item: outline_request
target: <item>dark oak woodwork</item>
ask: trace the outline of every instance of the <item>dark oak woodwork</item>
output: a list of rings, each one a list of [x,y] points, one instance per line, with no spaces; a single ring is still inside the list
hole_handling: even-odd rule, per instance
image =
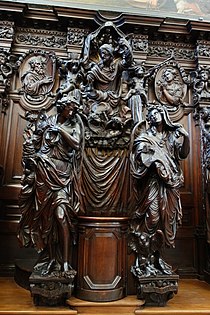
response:
[[[208,166],[206,162],[209,154],[205,144],[208,143],[209,119],[205,119],[202,130],[202,109],[209,108],[209,89],[208,82],[204,85],[201,76],[201,70],[209,67],[210,39],[209,23],[187,19],[167,19],[162,17],[142,16],[138,14],[126,14],[122,16],[115,11],[113,22],[127,35],[132,34],[132,46],[134,58],[139,63],[143,61],[146,72],[151,68],[157,67],[155,71],[161,81],[162,68],[158,65],[164,66],[167,59],[171,57],[172,51],[175,57],[168,65],[183,73],[178,78],[185,88],[184,101],[187,105],[182,107],[179,111],[172,116],[174,120],[184,125],[190,136],[190,145],[191,149],[188,158],[181,163],[185,180],[184,185],[181,189],[181,199],[183,211],[182,225],[177,232],[175,249],[164,249],[164,256],[168,262],[181,277],[205,278],[210,282],[210,254],[207,221],[209,214]],[[18,199],[21,187],[20,182],[22,174],[22,167],[21,162],[23,141],[22,137],[26,122],[23,118],[28,110],[34,109],[37,105],[32,104],[28,105],[20,91],[22,85],[20,76],[26,71],[27,60],[38,51],[47,55],[53,51],[52,62],[55,54],[56,61],[59,66],[74,53],[80,56],[84,39],[89,34],[108,21],[111,13],[100,13],[93,6],[87,10],[58,7],[46,7],[46,11],[40,6],[29,7],[25,4],[4,1],[0,2],[0,12],[3,19],[0,24],[0,29],[7,29],[7,37],[0,33],[0,46],[12,73],[0,72],[3,78],[0,84],[1,111],[0,124],[0,250],[0,265],[2,274],[13,274],[16,259],[37,257],[33,249],[20,249],[16,236],[17,228],[20,215],[18,204]],[[103,300],[110,299],[109,295],[117,299],[129,294],[135,294],[136,284],[130,269],[134,262],[134,256],[126,248],[126,218],[120,219],[115,230],[115,218],[108,224],[106,219],[99,217],[99,228],[95,219],[89,217],[80,219],[79,228],[79,246],[78,250],[79,264],[77,288],[77,295],[82,298]],[[51,108],[53,97],[59,87],[62,80],[57,67],[54,74],[54,85],[47,96],[44,105],[49,114],[53,112]],[[156,91],[151,72],[147,96],[151,103],[159,98],[160,90]],[[132,190],[127,176],[121,193],[123,204]],[[91,206],[87,202],[91,215],[95,216],[97,211],[91,212]],[[119,266],[123,264],[123,271]],[[102,259],[103,255],[108,257]],[[129,172],[129,167],[125,169]],[[96,250],[99,254],[95,255]]]
[[[76,291],[76,296],[81,299],[92,301],[107,301],[116,300],[126,296],[127,292],[126,284],[127,278],[127,264],[126,260],[127,246],[128,222],[128,218],[112,217],[79,217],[78,230],[79,236],[78,245],[78,277]]]

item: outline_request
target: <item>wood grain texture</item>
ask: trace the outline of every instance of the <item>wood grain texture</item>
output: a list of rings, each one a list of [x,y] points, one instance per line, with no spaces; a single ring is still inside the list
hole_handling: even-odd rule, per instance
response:
[[[67,302],[70,306],[49,308],[45,307],[34,307],[30,293],[30,292],[20,287],[14,282],[13,278],[2,277],[0,280],[0,315],[50,315],[56,314],[57,315],[77,314],[90,315],[111,315],[124,314],[128,315],[133,314],[152,315],[156,314],[160,315],[164,314],[165,315],[182,314],[187,315],[210,314],[210,285],[205,282],[194,279],[185,279],[179,281],[179,290],[177,295],[173,299],[169,301],[165,307],[142,307],[142,301],[136,299],[135,295],[130,295],[123,299],[112,302],[103,302],[103,303],[83,301],[72,296]]]

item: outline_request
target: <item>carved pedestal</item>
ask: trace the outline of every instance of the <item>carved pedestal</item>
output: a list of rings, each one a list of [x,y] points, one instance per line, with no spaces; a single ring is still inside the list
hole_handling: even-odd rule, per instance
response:
[[[151,277],[139,277],[138,281],[137,294],[137,298],[145,300],[145,305],[152,306],[165,306],[168,300],[170,300],[178,291],[178,282],[179,276],[175,274],[171,275],[162,275]]]
[[[58,274],[46,276],[41,276],[34,272],[31,275],[29,279],[30,285],[30,289],[33,300],[35,305],[53,306],[64,305],[66,304],[66,299],[70,298],[74,286],[73,282],[76,274],[76,270],[71,270],[67,273],[63,273],[59,275]]]
[[[128,218],[96,217],[79,217],[79,237],[78,260],[78,274],[76,294],[78,298],[94,302],[105,301],[112,301],[120,299],[126,296],[126,270],[127,244],[126,240],[128,224]]]

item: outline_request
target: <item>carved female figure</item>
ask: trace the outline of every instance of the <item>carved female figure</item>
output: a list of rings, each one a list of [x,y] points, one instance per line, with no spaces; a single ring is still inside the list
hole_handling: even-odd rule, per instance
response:
[[[100,61],[93,66],[87,74],[88,86],[88,90],[90,90],[89,97],[95,99],[102,101],[107,100],[111,100],[112,102],[111,104],[118,102],[118,95],[120,87],[120,80],[123,69],[126,67],[127,59],[119,60],[116,58],[114,58],[114,47],[110,44],[103,44],[99,49]]]
[[[178,74],[176,69],[168,67],[169,68],[165,68],[162,74],[161,80],[157,83],[159,91],[160,97],[159,95],[159,100],[160,100],[162,104],[169,105],[174,107],[175,106],[176,107],[183,103],[183,99],[185,95],[185,86]]]
[[[20,207],[22,214],[20,223],[18,237],[23,246],[34,246],[40,255],[40,258],[35,266],[35,270],[39,270],[42,274],[48,274],[55,270],[66,272],[71,268],[69,261],[70,238],[70,234],[74,235],[74,228],[73,221],[79,209],[78,166],[80,155],[81,133],[81,126],[76,113],[78,106],[77,100],[73,98],[61,99],[57,104],[58,114],[48,117],[46,115],[37,121],[35,130],[33,136],[33,143],[35,153],[33,157],[34,165],[28,171],[34,176],[30,176],[33,181],[29,183],[25,181],[20,198]],[[34,187],[32,189],[26,188],[29,184]]]
[[[131,157],[131,163],[133,175],[136,180],[136,186],[138,197],[137,209],[134,215],[133,225],[133,229],[140,232],[145,232],[151,235],[160,229],[164,234],[166,246],[174,247],[174,242],[177,224],[181,224],[182,214],[179,189],[183,183],[183,174],[178,160],[184,159],[188,156],[189,150],[189,140],[188,133],[180,124],[174,123],[170,120],[166,108],[153,105],[148,111],[148,117],[149,128],[144,130],[134,141],[133,150]]]

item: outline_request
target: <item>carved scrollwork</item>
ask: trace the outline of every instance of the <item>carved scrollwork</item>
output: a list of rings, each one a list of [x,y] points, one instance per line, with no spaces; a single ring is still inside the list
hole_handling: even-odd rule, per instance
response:
[[[172,53],[173,53],[176,58],[176,59],[180,59],[195,60],[195,53],[192,45],[185,45],[177,43],[171,42],[167,42],[167,44],[164,42],[157,42],[153,41],[149,46],[148,50],[148,54],[149,56],[162,57],[166,58],[170,57]]]
[[[67,39],[67,45],[80,46],[82,46],[84,41],[84,39],[87,35],[88,34],[88,30],[76,28],[68,28]]]
[[[197,50],[196,48],[197,57],[210,57],[210,42],[206,41],[198,41],[197,44]]]
[[[0,24],[0,39],[12,39],[14,35],[14,31],[13,26],[14,23],[6,21],[1,21]]]
[[[22,88],[20,89],[19,93],[23,95],[20,101],[21,105],[28,110],[34,110],[44,107],[42,106],[48,107],[52,104],[52,99],[49,100],[48,97],[52,97],[51,91],[52,91],[54,84],[56,63],[56,59],[54,53],[48,53],[44,51],[31,51],[27,54],[19,58],[17,65],[20,66],[19,72],[19,76]]]
[[[0,90],[3,91],[7,89],[10,85],[10,79],[12,74],[15,67],[15,57],[8,52],[7,50],[1,49],[0,50]]]
[[[19,28],[17,33],[16,34],[15,39],[15,43],[17,44],[29,46],[41,46],[49,48],[64,48],[66,45],[66,38],[65,33],[42,30],[26,29]]]
[[[149,45],[147,36],[139,35],[133,35],[132,44],[133,51],[136,51],[146,53],[148,52],[148,47]]]

